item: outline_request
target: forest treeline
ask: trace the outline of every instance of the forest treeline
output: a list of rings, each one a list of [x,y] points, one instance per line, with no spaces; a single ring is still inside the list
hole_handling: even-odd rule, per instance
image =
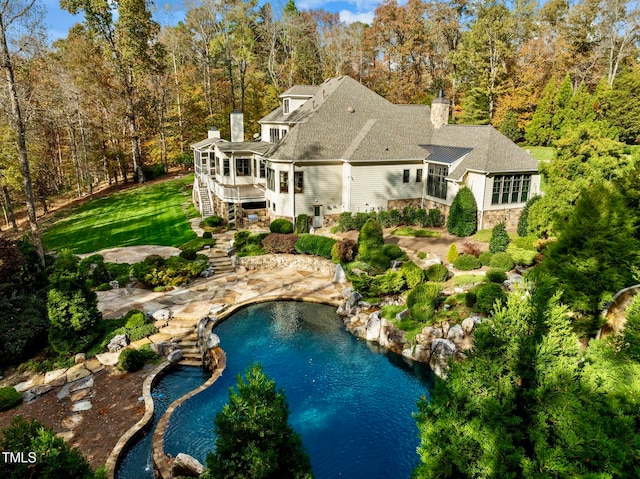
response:
[[[97,181],[143,180],[160,166],[190,162],[189,144],[203,138],[208,127],[215,126],[228,138],[230,111],[244,111],[247,139],[259,131],[256,121],[278,105],[278,95],[296,84],[317,84],[332,76],[350,75],[394,103],[429,103],[441,88],[454,105],[451,122],[494,125],[515,141],[536,145],[552,145],[565,132],[584,119],[602,123],[609,137],[631,144],[640,143],[640,68],[638,64],[639,12],[637,0],[549,0],[541,5],[533,0],[469,2],[465,0],[409,0],[402,6],[395,0],[381,1],[370,24],[340,22],[338,14],[317,10],[301,11],[291,0],[279,11],[270,3],[259,4],[256,0],[205,0],[192,4],[178,24],[162,26],[151,15],[152,4],[144,0],[61,0],[61,8],[78,15],[78,22],[65,37],[50,44],[42,28],[42,4],[18,0],[1,0],[0,22],[5,72],[10,59],[20,103],[35,199],[46,211],[46,197],[69,189],[85,195]],[[10,91],[2,89],[0,127],[0,184],[5,212],[11,201],[23,203],[23,178]]]

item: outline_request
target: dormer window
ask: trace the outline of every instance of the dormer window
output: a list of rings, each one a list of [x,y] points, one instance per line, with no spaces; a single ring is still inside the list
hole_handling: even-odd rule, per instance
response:
[[[290,100],[288,99],[284,99],[283,102],[283,113],[285,114],[289,114],[290,110]]]

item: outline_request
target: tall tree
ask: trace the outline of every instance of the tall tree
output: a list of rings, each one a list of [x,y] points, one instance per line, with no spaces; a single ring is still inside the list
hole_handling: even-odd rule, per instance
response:
[[[145,0],[61,0],[61,6],[73,14],[84,12],[85,21],[88,28],[100,41],[104,53],[114,67],[121,91],[126,103],[126,117],[131,146],[134,169],[140,182],[145,182],[144,165],[139,126],[139,95],[141,86],[138,77],[146,71],[160,68],[163,50],[160,44],[155,41],[160,27],[152,18]],[[113,12],[117,9],[118,16],[115,20]]]
[[[31,175],[26,137],[26,127],[23,115],[14,68],[14,58],[10,48],[11,30],[22,24],[27,26],[27,31],[34,32],[37,28],[42,14],[37,7],[34,0],[21,1],[3,0],[0,3],[0,48],[1,64],[5,74],[7,92],[11,109],[9,114],[11,127],[15,133],[18,149],[18,156],[20,164],[32,240],[44,267],[44,254],[36,212],[36,205]]]
[[[229,401],[215,418],[216,440],[216,451],[208,455],[206,477],[219,479],[246,478],[286,478],[306,479],[312,477],[310,461],[303,447],[301,438],[288,424],[288,405],[283,392],[276,389],[275,381],[267,377],[258,363],[248,367],[244,378],[238,375],[237,390],[229,389]]]

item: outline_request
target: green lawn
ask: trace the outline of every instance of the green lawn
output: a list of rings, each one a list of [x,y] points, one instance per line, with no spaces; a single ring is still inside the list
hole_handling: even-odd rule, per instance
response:
[[[556,158],[556,152],[555,148],[551,147],[531,146],[524,146],[522,147],[525,151],[528,150],[533,158],[539,161],[548,161],[552,160]]]
[[[70,249],[76,253],[87,253],[120,246],[147,245],[178,246],[195,237],[182,206],[191,199],[189,185],[194,181],[191,176],[163,183],[139,187],[114,194],[106,198],[100,198],[72,210],[67,216],[48,227],[43,235],[43,242],[47,250]]]
[[[400,228],[394,229],[389,233],[393,236],[408,236],[424,238],[424,237],[435,238],[440,238],[441,236],[439,232],[425,229],[418,229],[406,226]]]

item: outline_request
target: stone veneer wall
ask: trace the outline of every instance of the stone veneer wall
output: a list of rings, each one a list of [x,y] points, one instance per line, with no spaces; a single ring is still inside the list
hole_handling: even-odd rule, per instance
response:
[[[308,255],[280,254],[265,254],[267,255],[241,257],[236,259],[238,266],[242,266],[248,270],[265,269],[283,269],[292,268],[301,271],[307,271],[333,278],[336,271],[336,265],[327,259]]]
[[[407,206],[411,206],[415,208],[420,208],[422,202],[421,198],[415,198],[411,199],[393,200],[388,200],[387,205],[387,209],[392,210],[392,209],[401,210]]]
[[[508,229],[516,229],[523,207],[519,208],[484,211],[482,219],[482,229],[490,229],[503,221]]]

